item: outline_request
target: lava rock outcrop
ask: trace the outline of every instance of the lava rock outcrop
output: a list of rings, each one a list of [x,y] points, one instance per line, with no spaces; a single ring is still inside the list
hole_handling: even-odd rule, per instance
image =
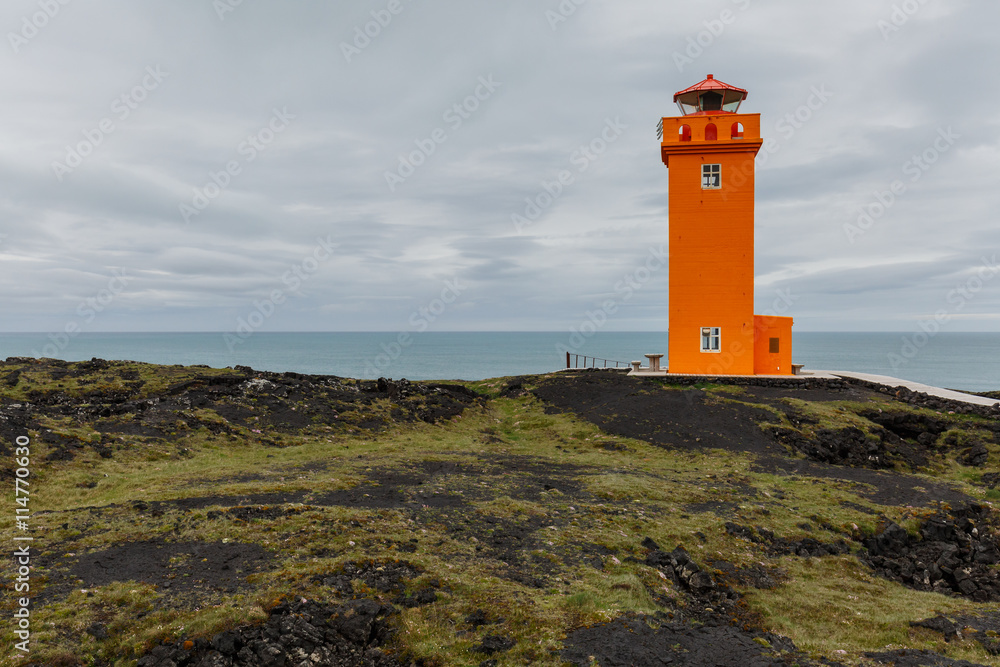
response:
[[[219,633],[211,639],[158,646],[138,661],[138,667],[239,667],[321,665],[325,667],[400,667],[405,664],[386,654],[379,648],[392,635],[386,619],[395,609],[372,600],[356,600],[340,605],[326,605],[310,601],[285,603],[271,609],[268,621],[264,624]]]
[[[1000,562],[1000,542],[990,520],[989,510],[978,504],[972,504],[966,507],[953,510],[950,514],[938,513],[926,519],[920,526],[920,537],[914,537],[896,523],[888,522],[872,537],[862,540],[867,551],[859,557],[880,575],[914,589],[966,597],[981,602],[1000,600],[1000,574],[992,566]]]
[[[820,429],[812,436],[805,435],[797,430],[783,427],[773,427],[768,430],[776,440],[795,451],[803,453],[810,459],[818,462],[875,469],[890,469],[894,467],[890,451],[887,447],[885,436],[877,437],[869,435],[854,426],[841,429]]]
[[[834,543],[827,543],[808,537],[798,540],[790,540],[776,536],[773,532],[760,527],[753,528],[739,525],[732,522],[726,522],[725,527],[727,533],[764,546],[768,555],[775,556],[795,555],[803,558],[845,554],[850,552],[850,547],[847,542],[841,539]]]

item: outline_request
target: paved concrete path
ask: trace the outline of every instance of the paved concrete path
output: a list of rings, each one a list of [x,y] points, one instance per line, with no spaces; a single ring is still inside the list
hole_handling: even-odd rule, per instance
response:
[[[996,399],[989,398],[941,388],[888,376],[844,371],[813,371],[817,373],[827,373],[844,378],[853,378],[885,385],[892,387],[903,386],[910,390],[950,400],[985,406],[991,406],[1000,402]]]

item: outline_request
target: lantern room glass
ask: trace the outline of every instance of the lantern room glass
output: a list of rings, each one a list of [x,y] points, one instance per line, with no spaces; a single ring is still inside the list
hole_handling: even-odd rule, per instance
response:
[[[693,88],[674,95],[682,115],[713,114],[722,114],[737,113],[742,102],[746,97],[746,91],[734,88],[717,81],[710,75],[706,81]]]

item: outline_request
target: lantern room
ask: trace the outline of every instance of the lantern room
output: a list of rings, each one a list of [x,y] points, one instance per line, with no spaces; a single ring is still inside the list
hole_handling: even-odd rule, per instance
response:
[[[748,97],[748,91],[717,80],[710,73],[705,80],[693,86],[678,92],[674,96],[674,101],[678,106],[683,116],[706,114],[737,113],[741,103]]]

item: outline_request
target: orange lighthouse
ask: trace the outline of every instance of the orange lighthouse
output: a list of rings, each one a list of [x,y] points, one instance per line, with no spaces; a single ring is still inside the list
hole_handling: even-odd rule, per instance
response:
[[[791,375],[791,317],[754,316],[754,214],[755,158],[763,143],[760,133],[760,114],[737,113],[748,92],[724,83],[709,75],[706,80],[673,95],[682,115],[662,118],[661,158],[669,170],[669,334],[668,367],[670,373],[721,375]]]

